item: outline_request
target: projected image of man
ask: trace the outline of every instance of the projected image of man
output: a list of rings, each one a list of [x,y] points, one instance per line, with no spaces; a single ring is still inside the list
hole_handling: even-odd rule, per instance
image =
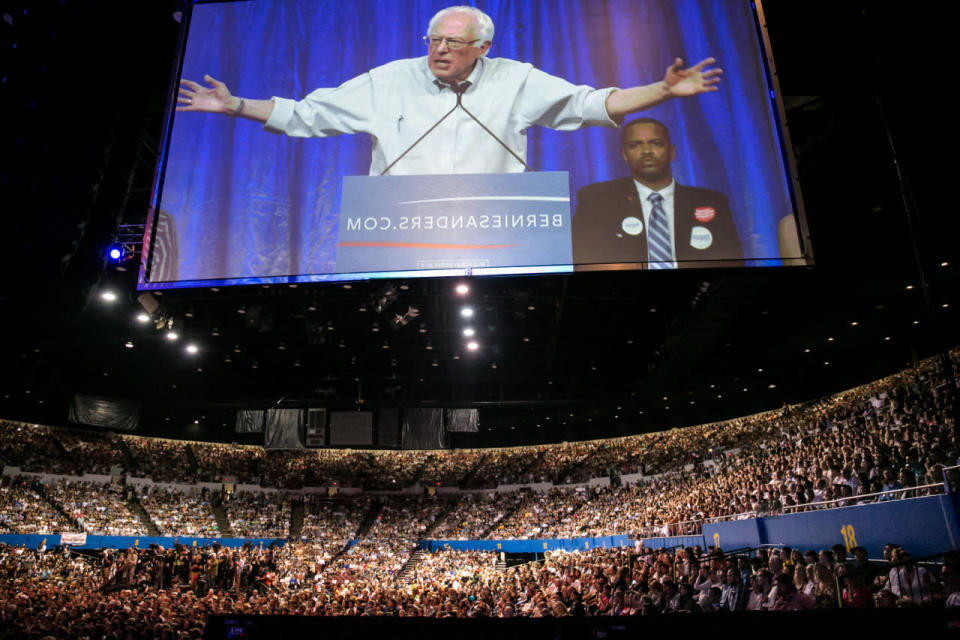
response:
[[[670,132],[664,124],[651,118],[638,118],[624,126],[621,137],[621,154],[631,173],[630,177],[588,185],[577,193],[577,207],[572,224],[574,261],[577,265],[646,262],[651,269],[671,269],[690,261],[743,260],[742,246],[734,225],[727,197],[717,191],[677,184],[672,173],[671,165],[677,154],[670,138]]]
[[[370,174],[379,174],[403,156],[390,170],[389,174],[485,173],[518,172],[525,170],[527,128],[537,125],[559,130],[574,130],[588,126],[617,127],[625,116],[676,97],[693,96],[717,90],[721,72],[710,57],[687,69],[679,58],[667,70],[662,81],[639,87],[595,89],[546,74],[529,64],[503,58],[487,58],[495,31],[490,17],[475,8],[459,6],[441,10],[431,20],[424,40],[428,55],[419,58],[398,60],[373,69],[334,88],[318,89],[299,101],[276,97],[263,101],[234,96],[223,82],[205,75],[206,86],[185,78],[181,82],[177,110],[206,112],[245,117],[263,123],[266,130],[297,137],[324,137],[365,132],[373,137],[373,147]],[[457,94],[461,92],[463,105],[517,156],[512,154],[463,110],[456,110],[410,151],[406,150],[457,104]]]

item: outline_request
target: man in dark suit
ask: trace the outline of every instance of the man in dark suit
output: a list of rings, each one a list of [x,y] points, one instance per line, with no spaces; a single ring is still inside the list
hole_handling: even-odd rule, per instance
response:
[[[693,261],[708,261],[728,264],[743,260],[742,246],[736,231],[726,196],[714,190],[679,185],[674,181],[670,165],[676,153],[666,126],[652,118],[639,118],[625,125],[622,131],[622,155],[631,171],[632,177],[593,184],[580,189],[577,195],[577,207],[572,224],[573,256],[575,265],[622,263],[645,263],[649,269],[669,269]]]

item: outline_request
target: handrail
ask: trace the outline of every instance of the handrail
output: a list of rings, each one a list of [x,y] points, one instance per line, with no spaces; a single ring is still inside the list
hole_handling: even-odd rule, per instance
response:
[[[943,482],[944,488],[946,493],[954,493],[960,490],[960,482],[958,482],[956,478],[952,484],[947,472],[955,471],[960,469],[960,465],[954,465],[952,466],[944,467],[942,470]]]
[[[803,510],[815,510],[843,506],[854,506],[863,502],[865,498],[871,503],[908,497],[909,492],[918,492],[936,489],[947,490],[946,471],[960,469],[960,465],[944,468],[945,479],[944,483],[935,483],[918,486],[859,495],[827,501],[814,502],[795,505],[786,505],[781,508],[781,513],[793,513]],[[765,514],[755,511],[749,511],[686,521],[643,527],[637,532],[637,537],[669,537],[681,535],[695,535],[702,532],[703,524],[755,518]]]
[[[723,522],[736,519],[747,519],[759,517],[761,514],[756,511],[747,511],[749,512],[736,513],[710,517],[704,521],[708,523]]]
[[[842,502],[847,504],[837,506],[854,506],[863,501],[864,498],[877,498],[869,502],[875,503],[881,501],[879,497],[886,496],[890,496],[883,501],[907,497],[898,495],[903,494],[936,488],[944,489],[944,483],[934,483],[915,487],[908,487],[900,489],[882,491],[869,494],[863,494],[827,501],[823,501],[784,506],[782,510],[785,512],[794,512],[803,508],[821,509],[831,505]]]
[[[669,537],[689,535],[697,535],[702,533],[703,519],[694,519],[691,520],[648,526],[640,528],[636,537],[640,538],[649,537]]]

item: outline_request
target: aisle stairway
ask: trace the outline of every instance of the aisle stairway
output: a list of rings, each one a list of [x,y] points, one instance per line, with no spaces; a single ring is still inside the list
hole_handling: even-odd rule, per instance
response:
[[[65,518],[73,528],[72,531],[84,531],[78,520],[69,513],[60,502],[56,500],[50,495],[46,486],[37,479],[32,479],[30,486],[37,494]]]
[[[475,464],[471,467],[463,478],[458,482],[458,486],[463,489],[468,488],[473,478],[484,463],[489,455],[487,454],[482,454]]]
[[[289,528],[289,539],[296,540],[300,539],[303,526],[305,508],[303,498],[298,499],[291,499],[290,525]]]
[[[407,561],[397,574],[397,578],[403,579],[417,566],[418,566],[422,558],[427,552],[419,548],[414,550]]]
[[[489,525],[480,537],[485,538],[489,536],[501,523],[508,522],[511,517],[521,508],[524,506],[527,496],[527,492],[522,491],[515,494],[515,502],[507,509],[503,513],[504,516]]]
[[[431,539],[434,533],[446,519],[457,503],[456,501],[446,501],[443,510],[439,513],[433,522],[423,533],[421,537],[425,539]]]
[[[365,515],[358,528],[356,536],[357,541],[364,538],[376,522],[379,515],[383,507],[383,503],[379,500],[371,500],[370,507]]]
[[[158,528],[152,520],[148,513],[139,501],[136,492],[128,487],[127,494],[126,505],[131,512],[137,516],[141,524],[150,536],[159,536],[160,532]]]
[[[188,444],[185,448],[185,451],[189,467],[189,473],[190,477],[195,478],[197,477],[198,467],[198,463],[194,452],[192,446]]]
[[[131,474],[138,468],[136,461],[131,451],[124,438],[119,437],[114,440],[117,447],[122,454],[124,462],[123,463],[123,469],[126,473]]]
[[[227,514],[227,510],[222,501],[222,495],[218,493],[212,496],[210,502],[211,508],[217,522],[220,537],[233,537],[232,531]]]

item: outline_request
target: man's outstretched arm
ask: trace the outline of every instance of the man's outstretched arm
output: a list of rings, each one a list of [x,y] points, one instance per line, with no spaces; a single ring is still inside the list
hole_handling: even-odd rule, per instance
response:
[[[224,83],[219,81],[208,75],[204,75],[204,81],[211,87],[205,87],[196,82],[186,79],[181,79],[181,84],[178,95],[176,111],[192,111],[223,114],[227,115],[244,117],[259,122],[266,122],[273,111],[274,105],[274,100],[258,100],[241,98],[232,95]]]
[[[698,95],[702,93],[717,91],[722,69],[706,69],[717,61],[713,58],[708,58],[687,69],[682,69],[683,61],[677,57],[673,64],[667,70],[663,81],[644,86],[615,90],[607,97],[606,106],[609,116],[619,123],[626,115],[649,108],[672,98]]]

